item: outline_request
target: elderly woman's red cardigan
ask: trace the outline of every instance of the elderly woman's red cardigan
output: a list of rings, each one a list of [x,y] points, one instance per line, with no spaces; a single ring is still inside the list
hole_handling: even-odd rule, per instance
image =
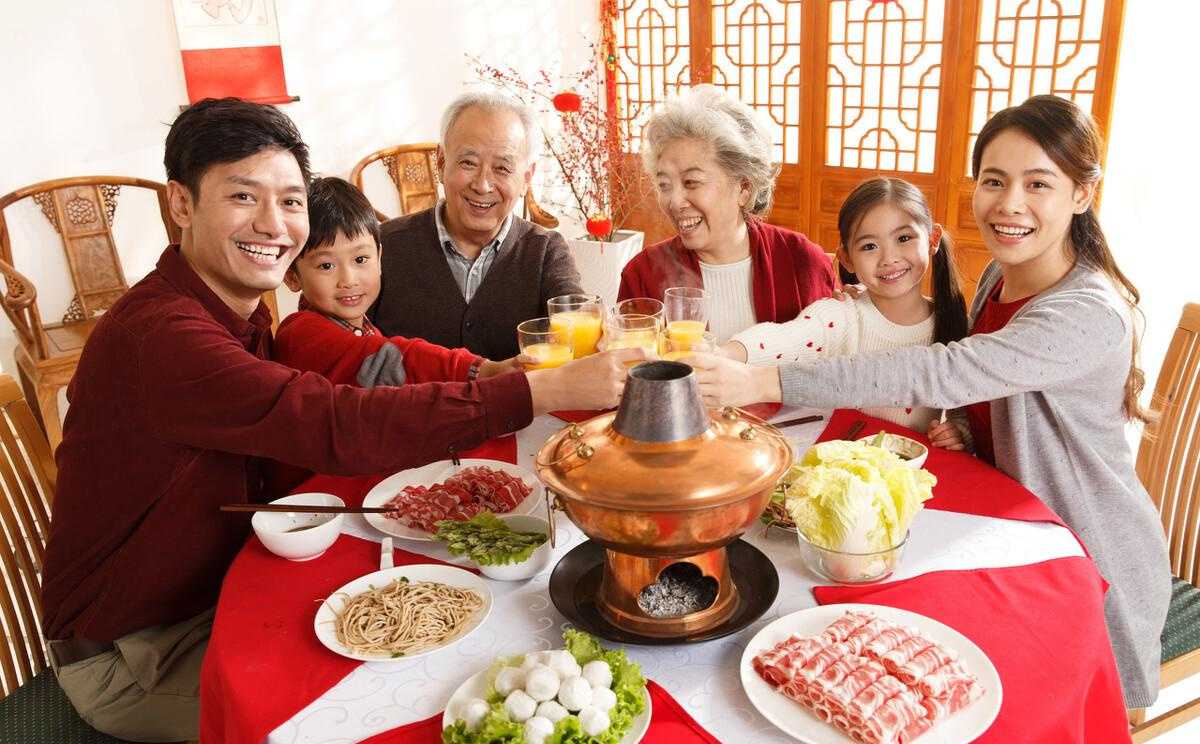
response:
[[[752,265],[752,294],[757,322],[785,322],[797,316],[800,310],[815,301],[830,296],[834,288],[834,277],[831,263],[822,248],[799,233],[752,218],[747,221]],[[676,286],[703,287],[699,262],[695,253],[684,248],[681,239],[677,236],[651,246],[632,259],[623,270],[618,296],[620,300],[637,297],[662,299],[665,289]]]

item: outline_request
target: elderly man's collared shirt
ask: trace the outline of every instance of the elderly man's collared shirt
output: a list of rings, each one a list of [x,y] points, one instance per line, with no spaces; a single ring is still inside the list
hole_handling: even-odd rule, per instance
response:
[[[464,256],[445,227],[443,215],[446,200],[440,200],[434,210],[435,221],[439,243],[443,248],[451,272],[464,297],[465,301],[469,303],[491,267],[513,223],[512,214],[508,215],[496,237],[486,245],[475,259],[470,259]]]

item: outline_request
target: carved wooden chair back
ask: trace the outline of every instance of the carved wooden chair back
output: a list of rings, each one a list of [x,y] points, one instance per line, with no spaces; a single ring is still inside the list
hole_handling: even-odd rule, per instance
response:
[[[148,189],[156,193],[161,216],[170,242],[179,242],[180,231],[170,218],[167,207],[165,184],[153,181],[123,176],[85,176],[41,182],[0,197],[0,257],[10,295],[26,296],[29,301],[24,307],[16,307],[6,301],[5,306],[21,341],[35,359],[46,359],[50,355],[40,313],[36,305],[36,290],[28,279],[16,273],[11,238],[4,212],[10,205],[27,198],[33,200],[59,236],[65,252],[74,295],[60,325],[65,326],[86,321],[110,307],[128,288],[112,230],[121,190],[126,187]]]

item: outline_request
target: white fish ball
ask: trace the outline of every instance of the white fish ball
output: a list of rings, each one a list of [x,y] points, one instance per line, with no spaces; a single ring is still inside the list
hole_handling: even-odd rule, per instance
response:
[[[558,673],[560,678],[564,679],[581,674],[581,667],[570,652],[565,650],[550,652],[552,655],[547,664]]]
[[[469,730],[475,730],[484,717],[489,713],[491,709],[489,704],[485,700],[478,698],[472,698],[465,703],[462,708],[459,716],[466,724]]]
[[[547,664],[549,657],[550,651],[536,651],[525,655],[523,662],[521,667],[527,670],[539,664]]]
[[[505,700],[504,707],[510,719],[518,723],[522,723],[532,717],[535,711],[537,703],[523,690],[518,689],[509,694]]]
[[[607,713],[591,706],[582,710],[578,714],[584,733],[590,736],[598,736],[609,728],[610,724],[610,719]]]
[[[582,675],[594,688],[611,688],[613,677],[609,664],[605,661],[600,659],[596,659],[583,666]]]
[[[598,709],[606,712],[612,709],[617,703],[617,698],[614,692],[610,689],[606,687],[593,687],[592,694],[591,706]]]
[[[558,693],[558,701],[569,711],[575,712],[590,705],[592,697],[592,687],[582,676],[574,676],[563,681]]]
[[[560,678],[554,670],[544,665],[538,665],[529,669],[526,673],[524,687],[529,696],[540,702],[552,699],[558,694],[560,686]]]
[[[523,731],[527,744],[543,744],[544,739],[554,731],[554,723],[543,717],[535,716],[528,719],[525,723]]]
[[[514,690],[523,688],[525,684],[525,671],[517,667],[508,666],[499,670],[493,684],[497,692],[502,696],[506,697]]]
[[[571,714],[560,704],[552,699],[539,703],[535,715],[555,723]]]

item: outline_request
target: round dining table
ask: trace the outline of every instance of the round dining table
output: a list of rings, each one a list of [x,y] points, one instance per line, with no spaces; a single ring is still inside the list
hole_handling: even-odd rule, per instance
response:
[[[548,590],[551,568],[529,580],[518,582],[488,581],[495,602],[489,617],[475,632],[452,646],[412,660],[361,663],[312,700],[295,700],[294,712],[265,735],[270,744],[355,743],[439,713],[459,684],[501,656],[562,647],[562,632],[569,624],[551,602]],[[694,720],[719,741],[768,743],[792,740],[759,714],[743,690],[738,671],[743,650],[758,631],[777,618],[818,605],[813,589],[827,583],[806,569],[794,534],[756,524],[741,537],[770,558],[779,574],[779,592],[774,604],[757,620],[738,632],[705,643],[623,647],[645,675],[666,690]],[[1003,583],[1005,570],[1037,569],[1069,558],[1093,566],[1073,532],[1051,519],[1011,518],[926,507],[917,513],[898,569],[880,587],[903,587],[905,582],[946,575],[950,581],[982,581],[964,589],[963,603],[993,601],[1027,613],[1010,621],[1016,629],[1040,622]],[[1086,710],[1047,713],[1051,716],[1101,715],[1107,722],[1125,713],[1110,691],[1098,693],[1092,676],[1111,688],[1115,674],[1111,653],[1103,648],[1098,658],[1074,659],[1071,663],[1096,669],[1084,674],[1080,703],[1064,702]],[[214,654],[231,635],[220,630],[226,595],[237,592],[235,571],[231,571],[223,588],[210,653],[204,674],[207,682],[224,683],[233,691],[232,677],[260,663],[253,649],[239,649],[238,656]],[[777,422],[819,412],[824,420],[781,429],[799,457],[838,419],[829,412],[783,408],[772,417]],[[561,419],[545,414],[516,435],[516,464],[532,471],[536,452],[549,437],[565,425]],[[555,562],[586,538],[562,513],[556,512]],[[398,548],[452,564],[469,565],[464,559],[451,556],[440,543],[396,539]],[[1099,602],[1080,602],[1073,621],[1107,643]],[[384,536],[358,515],[347,515],[342,533],[378,543]],[[202,711],[224,705],[253,706],[254,700],[231,700],[212,693],[202,697]],[[273,658],[279,680],[305,673]],[[1069,724],[1061,741],[1083,740],[1088,729]],[[1007,709],[1009,732],[1021,730],[1011,717],[1026,713]],[[1016,690],[1005,689],[1006,704],[1017,704]],[[1053,681],[1055,669],[1029,671]],[[988,492],[965,495],[990,504]],[[938,476],[933,455],[927,467]],[[869,598],[836,599],[832,601],[873,601]],[[1051,649],[1046,664],[1058,663]],[[987,635],[986,621],[975,635]],[[969,491],[977,486],[964,482],[960,487]],[[958,628],[969,636],[977,628]],[[237,726],[225,720],[226,733]],[[921,595],[919,583],[910,594]],[[837,430],[823,438],[837,438]]]

